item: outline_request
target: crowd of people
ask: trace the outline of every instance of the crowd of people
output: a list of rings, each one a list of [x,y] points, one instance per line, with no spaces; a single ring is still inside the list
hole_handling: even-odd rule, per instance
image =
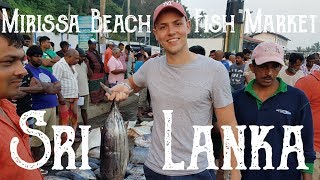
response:
[[[140,52],[134,52],[129,45],[125,46],[122,42],[118,46],[110,41],[104,55],[104,60],[97,50],[96,46],[98,42],[94,39],[88,40],[88,50],[86,51],[77,47],[74,49],[70,48],[71,44],[63,40],[60,44],[61,49],[55,52],[49,37],[45,36],[39,37],[37,42],[32,45],[31,38],[27,35],[20,36],[16,35],[19,39],[13,42],[8,41],[8,43],[17,43],[17,50],[23,44],[24,57],[22,62],[27,73],[23,76],[21,85],[15,95],[7,98],[16,105],[16,113],[20,116],[24,113],[30,110],[41,110],[45,111],[44,120],[48,126],[36,126],[34,117],[27,120],[29,127],[39,130],[48,136],[53,147],[53,132],[52,125],[70,125],[76,133],[76,137],[75,142],[81,142],[81,135],[78,128],[78,108],[80,108],[81,115],[84,125],[88,125],[88,115],[87,111],[89,104],[106,103],[105,94],[104,90],[100,87],[100,82],[107,84],[112,87],[118,83],[123,82],[125,78],[129,77],[142,66],[143,63],[148,60],[148,55],[142,47]],[[42,141],[36,137],[31,137],[30,144],[32,156],[35,161],[40,160],[44,153],[44,149]],[[139,105],[140,109],[138,114],[140,119],[144,112],[146,106],[147,92],[140,95]],[[50,166],[54,162],[50,159],[44,166]],[[67,140],[66,134],[62,134],[62,143]],[[40,168],[41,174],[47,174],[46,170]],[[6,39],[6,33],[2,36]]]
[[[93,39],[88,40],[88,48],[86,52],[80,48],[72,49],[67,41],[60,42],[61,50],[54,52],[49,37],[41,36],[37,45],[31,45],[30,37],[12,33],[0,33],[0,121],[2,142],[0,146],[0,179],[42,179],[41,174],[47,173],[44,169],[27,170],[17,166],[10,156],[10,142],[13,137],[18,137],[20,141],[18,152],[21,158],[29,162],[37,161],[43,156],[44,150],[42,142],[38,138],[26,136],[19,125],[19,116],[30,110],[42,110],[46,112],[44,119],[48,126],[37,126],[32,118],[28,119],[28,125],[43,132],[53,141],[52,125],[70,125],[77,133],[79,107],[85,125],[89,124],[87,110],[90,103],[104,103],[108,100],[125,101],[132,92],[140,92],[138,118],[146,115],[154,117],[151,146],[144,167],[144,173],[147,179],[155,180],[176,179],[199,179],[203,180],[224,179],[225,172],[221,169],[215,172],[208,168],[207,153],[200,153],[197,158],[197,169],[189,168],[193,146],[194,125],[201,126],[214,125],[213,131],[217,136],[212,137],[215,152],[222,152],[215,155],[216,159],[223,159],[222,143],[224,139],[221,126],[225,125],[230,126],[236,139],[238,139],[237,125],[273,126],[270,133],[264,137],[258,131],[252,131],[247,127],[244,133],[245,143],[244,155],[246,170],[238,171],[234,152],[231,156],[230,180],[266,180],[273,179],[277,180],[288,179],[320,179],[320,77],[319,54],[315,53],[304,58],[302,54],[292,53],[285,57],[283,48],[274,43],[262,42],[252,51],[246,49],[235,54],[216,50],[210,51],[209,57],[205,57],[205,50],[200,46],[188,48],[187,37],[191,26],[183,6],[177,2],[166,2],[155,9],[153,17],[153,32],[157,40],[165,50],[165,55],[149,55],[142,46],[139,52],[134,52],[130,46],[109,41],[103,57],[97,50],[97,41]],[[298,165],[297,153],[289,153],[288,158],[289,170],[263,169],[254,170],[249,168],[252,162],[252,138],[259,137],[259,168],[264,167],[269,160],[275,168],[280,165],[284,134],[283,125],[302,126],[301,135],[303,147],[304,162],[308,169],[295,169]],[[179,170],[173,169],[173,165],[166,164],[165,155],[166,122],[162,110],[172,110],[171,154],[173,162]],[[106,94],[100,86],[100,82],[108,84],[113,94]],[[148,113],[146,106],[147,96],[152,107],[152,114]],[[272,156],[265,151],[266,141],[272,148]],[[81,136],[76,133],[76,142],[81,141]],[[201,146],[206,142],[203,136],[200,141]],[[63,135],[62,142],[66,141],[67,137]],[[50,159],[45,165],[52,165]],[[290,145],[295,142],[292,136]],[[220,169],[222,164],[218,163]]]

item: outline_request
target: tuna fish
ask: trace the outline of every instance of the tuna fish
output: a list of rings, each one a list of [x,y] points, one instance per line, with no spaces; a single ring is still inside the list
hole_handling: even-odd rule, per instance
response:
[[[144,147],[148,148],[150,146],[151,142],[151,134],[144,134],[144,135],[136,137],[136,139],[134,141],[135,145],[140,147]]]
[[[59,176],[46,176],[45,175],[44,180],[69,180],[71,179]]]
[[[86,179],[92,180],[96,180],[96,177],[93,171],[91,170],[81,170],[77,168],[78,169],[71,169],[70,171],[77,174],[81,176],[85,179],[88,180]]]
[[[89,157],[98,159],[99,157],[100,159],[100,147],[96,147],[96,148],[91,149],[88,154]]]
[[[60,176],[74,180],[84,180],[86,179],[81,176],[73,172],[69,171],[60,171],[55,173],[56,176]]]
[[[92,162],[90,162],[90,159],[88,163],[91,168],[92,171],[93,169],[93,171],[99,168],[99,165],[96,164]],[[75,166],[77,167],[81,167],[82,166],[82,162],[75,162]]]
[[[101,131],[100,161],[101,161],[100,167],[101,179],[108,180],[120,180],[124,179],[126,169],[129,157],[129,148],[127,132],[126,128],[124,126],[123,119],[120,113],[116,102],[113,101],[107,118]],[[104,84],[100,85],[110,94],[110,90]]]
[[[100,165],[100,160],[98,159],[89,157],[89,162],[96,163],[94,164]],[[101,135],[100,134],[100,136],[101,136]]]

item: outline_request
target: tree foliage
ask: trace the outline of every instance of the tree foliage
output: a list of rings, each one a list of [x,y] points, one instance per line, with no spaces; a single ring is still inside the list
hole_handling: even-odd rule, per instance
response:
[[[313,45],[305,47],[306,48],[303,48],[300,46],[296,48],[296,51],[299,52],[311,53],[314,52],[320,52],[320,42],[316,42],[318,43],[314,43]]]

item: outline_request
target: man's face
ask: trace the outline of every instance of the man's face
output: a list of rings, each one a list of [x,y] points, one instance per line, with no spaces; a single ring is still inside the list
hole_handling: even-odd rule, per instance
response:
[[[215,59],[215,52],[211,52],[213,53],[210,53],[209,57],[213,59]]]
[[[264,87],[268,87],[272,85],[276,79],[277,76],[282,67],[281,64],[280,64],[276,62],[268,62],[260,65],[256,65],[250,64],[250,68],[251,70],[255,75],[256,80],[255,82],[260,86]]]
[[[80,57],[80,56],[78,52],[74,52],[76,53],[72,56],[71,57],[70,65],[75,65],[79,63]]]
[[[94,44],[90,44],[89,47],[89,48],[93,50],[96,49],[96,43],[92,43]]]
[[[45,40],[47,41],[43,41],[41,44],[41,48],[42,47],[46,49],[50,49],[51,47],[50,40]]]
[[[316,63],[316,59],[311,59],[306,61],[306,66],[309,67],[314,67],[312,66]]]
[[[184,49],[188,50],[187,41],[187,36],[190,32],[190,21],[186,21],[185,17],[184,17],[179,13],[175,10],[169,10],[160,14],[157,19],[155,26],[153,30],[155,36],[159,43],[163,46],[166,51],[167,54],[175,55],[176,54],[184,50]]]
[[[114,57],[118,59],[120,56],[120,52],[117,52],[113,54]]]
[[[28,56],[29,63],[30,63],[35,67],[40,67],[42,65],[42,61],[41,58],[42,60],[42,55],[39,55],[35,54],[35,55],[30,57]]]
[[[230,55],[229,58],[230,61],[234,64],[236,61],[236,57],[234,55]]]
[[[119,48],[122,52],[124,48],[124,45],[120,45]]]
[[[18,94],[17,93],[22,81],[22,79],[27,73],[22,64],[22,60],[24,56],[24,52],[22,48],[17,48],[13,46],[9,46],[7,40],[2,37],[0,37],[0,98],[9,98],[14,96]]]
[[[300,59],[296,59],[298,60],[293,64],[289,64],[289,68],[290,68],[296,72],[299,70],[302,64],[302,61]]]
[[[244,53],[244,58],[245,60],[249,60],[251,58],[251,54],[249,53],[245,54]]]
[[[31,46],[31,40],[24,40],[24,46],[29,47]]]
[[[64,46],[62,49],[63,52],[67,52],[69,48],[69,46]]]
[[[244,59],[240,56],[236,56],[236,64],[238,64],[238,65],[243,63]]]

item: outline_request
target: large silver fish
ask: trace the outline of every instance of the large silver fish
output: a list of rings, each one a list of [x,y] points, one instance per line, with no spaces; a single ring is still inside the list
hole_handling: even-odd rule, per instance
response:
[[[124,125],[122,117],[117,106],[117,102],[113,101],[109,112],[107,118],[101,131],[100,161],[100,167],[101,179],[106,180],[120,180],[124,179],[125,173],[129,158],[129,149],[127,131]],[[104,85],[101,85],[107,92],[111,91]]]

